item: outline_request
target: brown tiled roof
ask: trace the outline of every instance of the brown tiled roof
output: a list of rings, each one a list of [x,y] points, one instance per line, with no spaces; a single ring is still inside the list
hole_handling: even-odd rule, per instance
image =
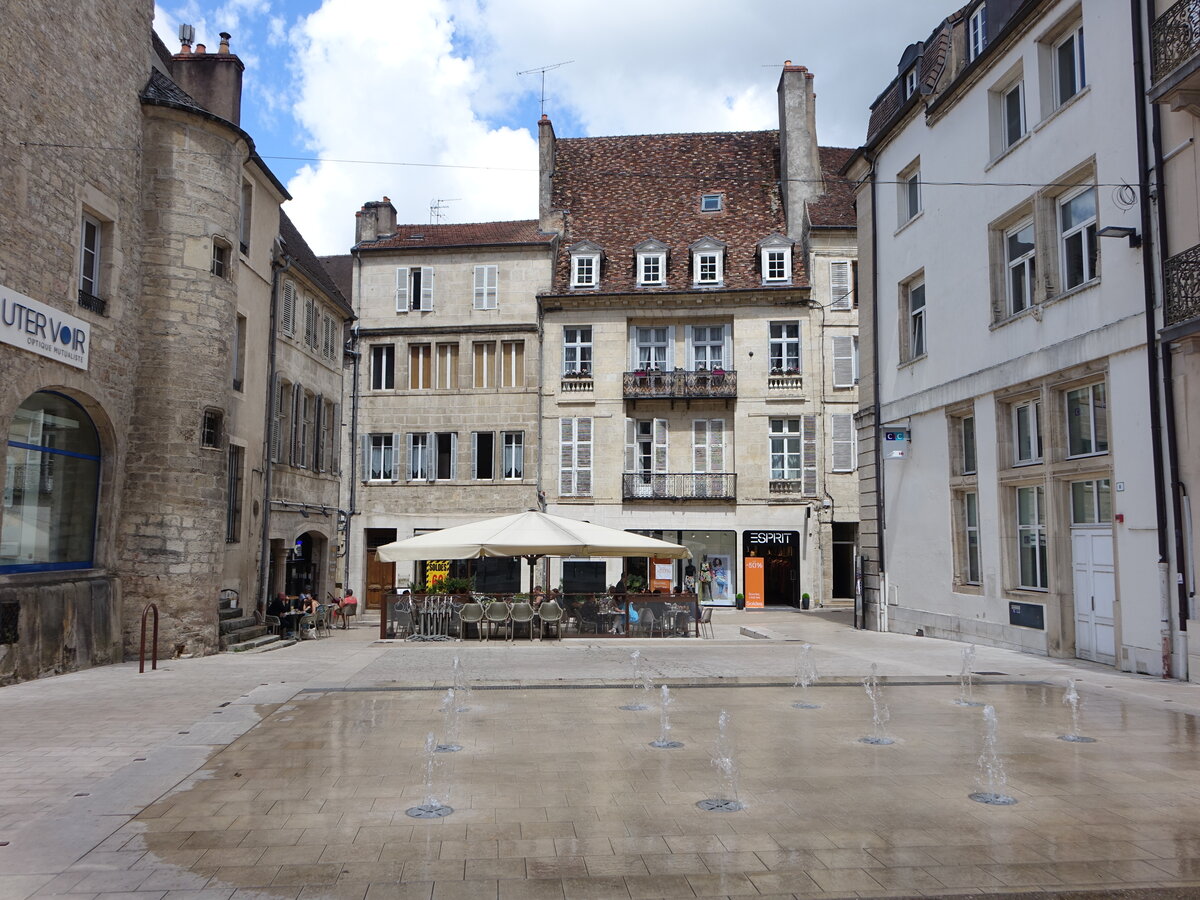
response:
[[[943,20],[924,43],[921,55],[917,61],[919,93],[929,95],[935,93],[946,70],[950,54],[954,23],[963,16],[961,11]],[[888,128],[909,99],[903,96],[903,73],[899,73],[872,105],[867,134],[868,143]]]
[[[352,308],[347,298],[341,291],[285,212],[280,209],[280,236],[293,263],[314,281],[327,291],[331,299],[351,317],[353,316]]]
[[[762,289],[756,244],[772,234],[786,234],[786,223],[779,188],[779,132],[774,131],[649,135],[563,139],[557,140],[551,206],[564,212],[565,229],[555,273],[555,290],[570,291],[570,258],[566,248],[587,239],[604,250],[598,293],[631,291],[646,293],[691,289],[689,245],[707,236],[727,244],[724,272],[725,289]],[[638,288],[634,247],[649,238],[668,245],[667,285],[662,288]],[[700,194],[724,194],[722,212],[701,213]],[[793,253],[793,284],[807,285],[803,253]]]
[[[810,225],[821,228],[855,228],[857,223],[852,182],[838,174],[854,152],[853,148],[820,147],[820,158],[825,184],[825,194],[809,204]]]
[[[539,232],[537,219],[514,221],[461,224],[424,225],[398,225],[396,234],[371,241],[364,241],[355,246],[357,250],[374,250],[415,249],[437,247],[514,245],[527,244],[551,244],[555,235]]]
[[[353,256],[346,254],[318,257],[328,274],[345,298],[352,298],[353,268]]]

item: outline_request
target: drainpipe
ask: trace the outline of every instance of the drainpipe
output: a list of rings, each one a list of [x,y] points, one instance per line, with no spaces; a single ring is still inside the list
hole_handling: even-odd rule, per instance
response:
[[[887,602],[886,583],[885,514],[886,516],[884,465],[880,440],[881,411],[880,400],[880,361],[878,247],[878,184],[876,176],[876,158],[864,153],[864,157],[870,164],[869,172],[871,200],[871,283],[873,339],[871,343],[873,400],[872,407],[874,434],[873,438],[876,496],[877,558],[877,575],[876,614],[881,630],[886,630],[886,610]],[[864,608],[862,628],[866,628],[866,612]]]
[[[1164,397],[1166,444],[1167,451],[1174,537],[1178,628],[1177,633],[1186,639],[1190,614],[1189,590],[1186,576],[1190,542],[1186,540],[1185,530],[1187,518],[1184,502],[1186,491],[1179,477],[1179,446],[1175,408],[1176,404],[1173,381],[1172,343],[1164,340],[1160,349]],[[1151,106],[1152,127],[1151,132],[1154,156],[1155,188],[1157,200],[1157,256],[1159,264],[1160,280],[1165,274],[1169,243],[1166,207],[1165,163],[1162,141],[1162,110],[1156,103]],[[1179,654],[1179,679],[1188,679],[1187,655],[1186,650]],[[1154,0],[1145,0],[1146,22],[1152,22],[1154,15]],[[1165,313],[1165,286],[1159,279],[1158,283]]]
[[[276,389],[278,297],[281,277],[290,269],[292,262],[281,239],[277,235],[272,252],[272,282],[269,321],[267,396],[264,433],[266,439],[264,443],[263,516],[259,569],[260,595],[264,605],[269,597],[271,560],[270,547],[271,499],[273,480],[272,434],[276,411],[275,407]]]
[[[360,397],[360,372],[361,352],[359,348],[359,332],[356,324],[351,325],[350,349],[345,352],[352,360],[352,373],[349,447],[350,475],[349,481],[350,489],[348,506],[345,519],[345,530],[343,538],[343,554],[345,558],[345,579],[344,588],[349,586],[352,558],[350,554],[353,518],[358,512],[357,508],[358,464],[360,453],[358,442],[359,401]],[[361,257],[355,254],[355,284],[356,290],[352,288],[352,301],[355,295],[361,301]],[[356,317],[361,315],[361,310],[355,309]],[[364,587],[362,596],[366,597]]]
[[[1163,678],[1171,677],[1172,661],[1170,604],[1167,584],[1170,561],[1168,538],[1166,490],[1164,469],[1161,396],[1159,388],[1160,369],[1156,314],[1157,285],[1152,234],[1153,225],[1150,197],[1148,147],[1150,139],[1147,123],[1145,98],[1148,87],[1145,61],[1142,4],[1137,0],[1130,0],[1135,98],[1135,118],[1138,156],[1140,212],[1141,220],[1147,364],[1158,552],[1159,586],[1161,601],[1160,628]],[[1160,152],[1156,146],[1156,163],[1161,181]],[[1179,624],[1181,633],[1186,630],[1186,617]],[[1160,205],[1166,198],[1160,191],[1158,198]]]

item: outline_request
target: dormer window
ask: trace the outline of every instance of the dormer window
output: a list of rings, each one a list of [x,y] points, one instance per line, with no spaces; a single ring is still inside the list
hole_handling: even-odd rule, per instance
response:
[[[582,241],[570,247],[571,269],[571,288],[594,288],[598,286],[600,279],[601,251],[599,246],[589,241]]]
[[[762,277],[763,284],[790,284],[792,279],[792,250],[794,242],[782,235],[774,234],[759,243],[759,247]]]
[[[723,208],[723,195],[718,193],[701,195],[700,206],[700,212],[720,212]]]
[[[667,246],[661,242],[651,239],[638,244],[635,248],[637,268],[637,286],[660,286],[665,284],[666,280]]]
[[[986,4],[982,4],[970,15],[968,27],[968,59],[972,61],[982,54],[987,42],[987,13]]]
[[[698,286],[719,286],[723,284],[723,264],[726,245],[711,238],[706,238],[691,245],[693,285]]]
[[[904,98],[907,99],[913,95],[917,89],[917,73],[915,65],[905,73],[904,80]]]

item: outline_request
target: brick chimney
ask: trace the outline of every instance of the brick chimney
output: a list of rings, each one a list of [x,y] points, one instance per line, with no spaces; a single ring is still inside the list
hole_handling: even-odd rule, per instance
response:
[[[539,229],[544,233],[562,233],[562,217],[551,210],[552,188],[552,179],[555,168],[555,151],[556,139],[551,120],[543,113],[538,124],[539,150]]]
[[[174,81],[206,110],[236,125],[240,125],[240,108],[244,65],[238,57],[230,52],[229,44],[230,34],[221,32],[218,53],[208,54],[204,44],[196,44],[194,53],[188,44],[183,44],[179,53],[172,57],[171,75]]]
[[[824,188],[816,130],[814,76],[804,66],[794,66],[789,59],[784,64],[778,90],[782,192],[789,237],[798,240],[804,238],[802,233],[806,217],[804,213],[806,203],[823,194]]]
[[[389,198],[385,196],[381,201],[369,201],[363,204],[362,208],[356,214],[356,243],[375,240],[382,237],[387,237],[396,233],[396,225],[397,213]]]

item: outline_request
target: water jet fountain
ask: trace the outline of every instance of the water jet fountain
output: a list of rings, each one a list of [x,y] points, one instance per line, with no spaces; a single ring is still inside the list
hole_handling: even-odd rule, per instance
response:
[[[643,672],[641,666],[641,655],[639,650],[634,650],[630,656],[633,666],[633,680],[635,685],[639,685],[644,693],[644,696],[648,699],[653,686],[649,675]],[[628,711],[641,711],[650,709],[650,705],[639,698],[618,708]]]
[[[459,727],[459,713],[461,708],[457,704],[457,696],[454,688],[449,688],[444,696],[441,707],[444,717],[444,741],[436,745],[434,752],[439,753],[459,752],[464,748],[457,742]]]
[[[805,642],[800,649],[796,678],[793,686],[801,688],[803,699],[792,704],[793,708],[800,709],[815,709],[820,708],[819,704],[807,702],[808,688],[820,678],[813,654],[813,646]]]
[[[997,717],[993,706],[988,705],[983,709],[984,731],[983,749],[979,758],[979,772],[977,776],[977,792],[969,794],[969,798],[977,802],[992,805],[1014,805],[1018,800],[1004,793],[1006,777],[1002,761],[997,753],[996,746]]]
[[[960,697],[955,701],[956,705],[966,707],[978,707],[984,704],[973,699],[973,674],[976,650],[975,644],[971,644],[962,650],[962,665],[960,673]]]
[[[669,687],[664,684],[661,688],[660,713],[660,735],[657,740],[650,742],[650,746],[660,749],[676,749],[684,746],[682,742],[671,740],[669,736],[671,726],[669,722],[669,708],[671,701]]]
[[[881,689],[877,672],[877,665],[872,663],[870,674],[864,679],[863,684],[868,697],[872,701],[873,719],[873,731],[871,735],[860,738],[860,742],[873,745],[889,745],[894,743],[893,739],[887,736],[886,727],[891,715],[882,698]]]
[[[728,730],[730,718],[727,711],[721,710],[718,720],[718,732],[711,761],[722,778],[721,790],[716,797],[703,800],[696,803],[699,808],[707,811],[730,812],[743,810],[745,806],[738,798],[738,772],[735,760],[733,742]]]
[[[425,743],[425,758],[424,801],[421,805],[411,807],[406,810],[406,815],[413,818],[428,819],[445,817],[454,812],[453,808],[439,800],[434,791],[434,778],[437,765],[436,749],[437,745],[435,736],[431,731],[427,736]],[[447,786],[447,801],[449,798],[449,790]]]
[[[1073,679],[1069,679],[1067,687],[1063,697],[1063,703],[1069,705],[1071,711],[1072,729],[1069,734],[1059,736],[1060,740],[1076,743],[1089,743],[1096,742],[1096,738],[1081,736],[1079,732],[1079,709],[1081,701]]]

